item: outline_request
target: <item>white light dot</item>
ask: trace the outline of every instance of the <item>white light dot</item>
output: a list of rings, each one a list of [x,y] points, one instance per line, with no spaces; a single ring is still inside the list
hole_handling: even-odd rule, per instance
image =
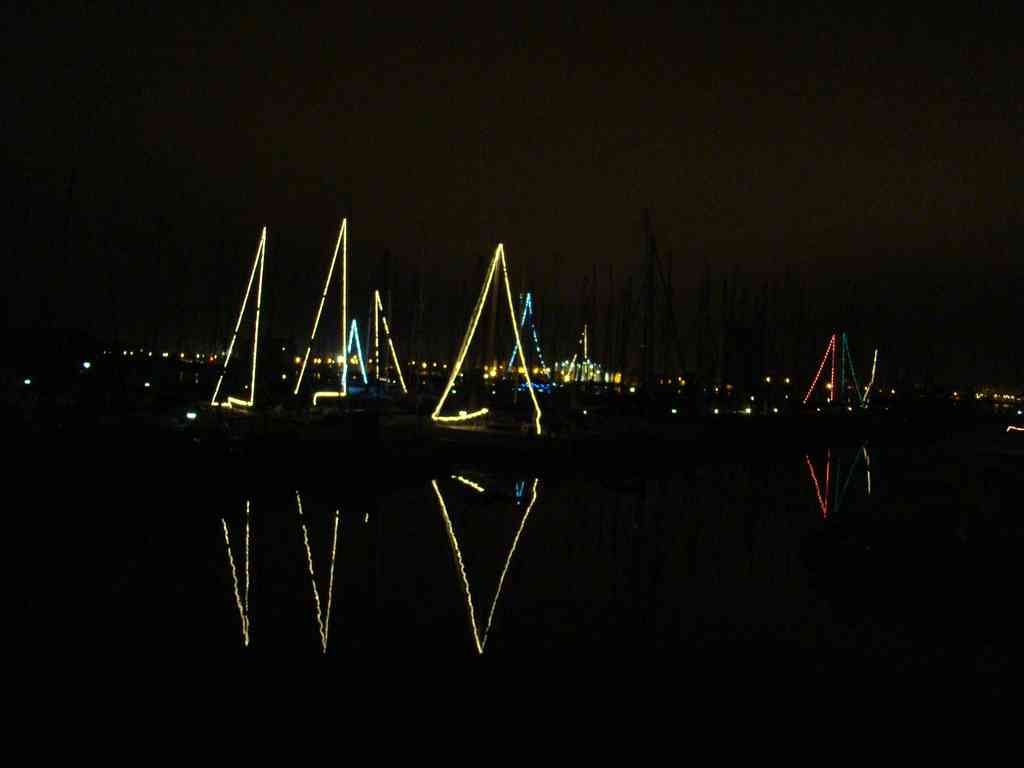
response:
[[[90,369],[91,367],[91,362],[87,361],[86,361],[82,364],[84,369]]]

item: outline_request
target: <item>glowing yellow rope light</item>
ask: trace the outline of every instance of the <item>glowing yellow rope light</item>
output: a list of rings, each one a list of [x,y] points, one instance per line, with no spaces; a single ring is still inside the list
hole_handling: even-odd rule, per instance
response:
[[[532,488],[532,497],[525,511],[519,527],[514,537],[512,545],[507,556],[500,576],[496,593],[488,617],[481,646],[485,646],[495,611],[506,574],[512,558],[515,551],[529,515],[537,499],[538,492],[537,490],[539,479],[535,477]]]
[[[322,312],[326,299],[337,258],[337,254],[347,229],[347,219],[343,218],[335,248],[333,253],[324,287],[307,348],[302,364],[297,382],[292,394],[297,396],[316,335]]]
[[[253,406],[255,399],[256,373],[259,331],[259,326],[261,307],[261,298],[264,272],[266,243],[264,238],[263,255],[260,260],[260,265],[258,287],[256,301],[254,343],[251,372],[251,381],[249,402],[248,405]]]
[[[481,291],[479,295],[465,336],[454,366],[452,367],[448,383],[432,415],[432,420],[451,421],[457,421],[468,417],[449,417],[443,418],[439,416],[441,409],[458,377],[470,344],[476,329],[498,260],[498,251],[492,259]],[[481,412],[475,412],[477,416]]]
[[[238,576],[231,548],[228,525],[225,519],[221,518],[228,559],[232,577],[234,596],[240,619],[243,643],[246,648],[249,644],[249,619],[248,615],[249,597],[249,568],[250,558],[249,554],[250,528],[250,503],[247,499],[246,506],[244,565],[244,599],[240,594]]]
[[[442,516],[452,549],[457,569],[462,581],[465,594],[473,639],[478,654],[483,654],[483,649],[480,640],[475,619],[473,603],[470,588],[463,561],[451,520],[448,514],[445,503],[435,479],[431,483],[439,502]]]
[[[459,422],[472,419],[486,414],[490,411],[486,408],[481,408],[472,412],[460,412],[460,414],[456,416],[432,416],[433,420],[443,422]]]
[[[379,314],[380,302],[379,291],[375,290],[374,293],[375,298],[374,307],[374,360],[376,372],[376,378],[379,383],[380,379],[379,350]]]
[[[1024,432],[1024,427],[1010,425],[1007,428],[1007,433],[1012,432]]]
[[[263,265],[267,230],[263,227],[256,254],[247,285],[239,315],[225,356],[224,363],[211,400],[211,405],[216,406],[222,404],[217,400],[224,379],[242,321],[258,267],[260,271],[260,293],[262,286]],[[256,333],[254,337],[254,346],[258,340],[258,309],[257,311]],[[254,350],[253,370],[255,371],[255,348]],[[257,305],[261,302],[258,296]]]
[[[342,250],[343,255],[342,262],[342,277],[341,294],[342,304],[340,337],[343,345],[344,360],[341,391],[343,396],[347,395],[347,367],[348,363],[347,348],[344,347],[347,330],[347,220],[343,219],[342,227],[345,231],[345,235],[343,239]]]
[[[307,557],[308,568],[310,575],[316,609],[316,618],[322,646],[322,652],[326,654],[328,641],[332,601],[337,539],[340,520],[340,509],[335,512],[329,575],[329,581],[326,612],[326,618],[322,617],[320,597],[316,582],[308,531],[304,521],[300,493],[296,491],[297,504]]]
[[[451,475],[452,478],[469,487],[472,488],[478,492],[481,493],[485,492],[485,488],[478,484],[464,477],[457,475]]]
[[[876,369],[878,353],[877,347],[874,351],[871,374],[870,379],[865,390],[864,400],[865,404],[868,400],[875,378]]]
[[[314,393],[313,398],[313,404],[315,407],[320,399],[331,398],[339,398],[343,396],[339,391],[328,391],[323,391]]]
[[[519,351],[519,356],[527,386],[535,411],[535,426],[537,435],[541,435],[541,410],[535,395],[530,378],[528,365],[525,356],[523,345],[520,338],[515,313],[510,286],[507,263],[504,252],[503,245],[499,243],[498,249],[500,253],[507,299],[514,333]]]
[[[383,324],[386,338],[394,365],[399,378],[400,385],[404,394],[408,393],[395,347],[392,340],[389,327],[386,316],[383,312],[383,306],[380,298],[379,291],[375,291],[375,299],[376,309]],[[379,361],[378,363],[378,381],[379,379]]]
[[[871,479],[870,462],[869,455],[866,448],[866,445],[862,446],[863,453],[865,460],[866,465],[867,487],[867,492],[869,496],[871,493]]]
[[[432,480],[432,486],[438,499],[443,520],[445,524],[457,569],[463,585],[472,634],[477,652],[482,655],[484,651],[495,611],[499,600],[506,574],[529,515],[537,499],[537,488],[539,479],[535,478],[532,489],[532,498],[525,511],[515,535],[503,566],[482,638],[477,627],[470,585],[452,522],[436,480]]]
[[[536,434],[541,435],[541,412],[530,379],[515,314],[503,245],[499,243],[496,249],[472,315],[468,329],[455,364],[452,368],[448,383],[431,417],[433,421],[454,422],[475,418],[488,412],[485,408],[469,413],[446,417],[441,417],[440,412],[459,375],[477,326],[498,264],[502,264],[502,272],[506,289],[506,296],[519,356],[527,386],[536,413],[535,420]]]

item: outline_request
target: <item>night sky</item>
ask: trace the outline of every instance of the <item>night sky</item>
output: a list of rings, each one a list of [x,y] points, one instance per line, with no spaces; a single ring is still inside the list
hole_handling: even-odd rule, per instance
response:
[[[789,267],[811,308],[801,332],[809,349],[840,325],[864,358],[877,345],[909,375],[942,381],[1020,378],[1019,306],[1023,295],[1023,60],[1017,18],[964,5],[956,16],[938,11],[790,13],[766,4],[711,3],[655,12],[582,3],[576,11],[516,2],[504,10],[335,4],[323,13],[268,6],[230,12],[171,5],[168,11],[28,3],[4,11],[4,146],[7,318],[9,327],[74,326],[98,336],[171,345],[204,343],[232,319],[262,224],[269,226],[266,306],[272,334],[306,335],[340,217],[350,216],[353,301],[364,316],[372,285],[392,285],[397,327],[412,324],[403,300],[420,280],[427,307],[417,347],[423,354],[450,355],[452,328],[468,318],[483,256],[504,241],[517,285],[536,289],[543,336],[569,339],[594,265],[603,318],[611,264],[618,295],[627,276],[641,277],[641,210],[649,208],[659,248],[671,266],[682,324],[692,346],[698,285],[707,265],[715,278],[738,274],[754,294]]]

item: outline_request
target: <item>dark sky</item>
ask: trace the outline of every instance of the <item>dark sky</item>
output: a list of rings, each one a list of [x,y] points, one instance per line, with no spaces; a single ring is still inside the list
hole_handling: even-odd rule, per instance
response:
[[[340,216],[351,216],[354,285],[364,293],[382,280],[384,249],[396,294],[422,269],[427,299],[451,304],[464,298],[458,283],[476,281],[478,256],[504,240],[516,279],[536,285],[549,304],[578,302],[582,281],[596,263],[603,297],[610,263],[619,282],[641,264],[640,213],[649,207],[660,248],[670,251],[679,302],[692,304],[705,263],[718,275],[740,270],[753,283],[794,267],[812,296],[843,288],[865,318],[885,307],[889,325],[908,315],[902,340],[865,340],[864,346],[897,342],[910,360],[919,334],[982,345],[990,356],[1019,357],[1005,331],[1021,296],[1023,59],[1017,20],[996,10],[853,12],[792,13],[772,4],[672,4],[671,9],[635,10],[636,4],[509,4],[506,9],[374,4],[309,12],[281,4],[226,11],[167,4],[171,10],[28,3],[4,12],[4,172],[15,192],[7,209],[10,325],[32,325],[44,310],[60,325],[81,325],[96,334],[195,336],[212,315],[231,316],[261,224],[270,226],[268,313],[276,333],[305,333]],[[824,299],[807,332],[816,336],[838,320]],[[882,325],[851,317],[877,336]]]

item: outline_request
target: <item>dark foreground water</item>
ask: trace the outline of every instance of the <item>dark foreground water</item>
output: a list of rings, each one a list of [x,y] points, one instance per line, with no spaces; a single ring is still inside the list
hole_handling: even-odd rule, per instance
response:
[[[667,651],[693,665],[743,665],[805,676],[838,673],[886,680],[915,671],[991,691],[1001,690],[1019,655],[1019,565],[1021,553],[1021,452],[1003,441],[996,450],[978,450],[976,435],[970,448],[954,439],[926,447],[847,444],[776,453],[759,451],[707,464],[683,459],[673,471],[561,469],[549,474],[466,464],[427,479],[398,464],[360,473],[347,472],[344,454],[330,475],[226,478],[223,486],[196,482],[166,458],[51,445],[17,479],[19,506],[8,552],[27,618],[16,630],[28,650],[107,657],[236,655],[352,658],[352,653],[508,657],[545,651],[604,654],[619,661]]]

